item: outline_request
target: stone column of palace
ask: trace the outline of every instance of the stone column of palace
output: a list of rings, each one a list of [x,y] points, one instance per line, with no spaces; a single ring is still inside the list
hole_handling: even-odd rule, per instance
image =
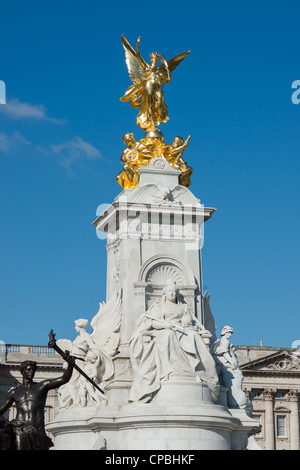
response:
[[[300,449],[299,440],[299,402],[298,391],[291,390],[288,395],[288,400],[289,398],[291,412],[290,417],[290,436],[291,450],[298,450]]]
[[[274,450],[275,448],[275,443],[274,424],[274,420],[273,397],[273,391],[268,389],[264,390],[265,413],[265,436],[266,450]]]

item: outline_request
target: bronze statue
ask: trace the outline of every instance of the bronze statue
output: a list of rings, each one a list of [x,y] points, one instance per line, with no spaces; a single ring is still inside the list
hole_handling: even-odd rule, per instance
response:
[[[68,363],[68,367],[61,377],[53,379],[49,379],[39,382],[34,382],[33,380],[38,364],[34,361],[24,361],[21,365],[21,373],[23,377],[23,383],[9,391],[6,401],[0,408],[0,450],[49,450],[53,445],[53,441],[46,435],[44,424],[44,409],[48,392],[68,382],[71,379],[75,358],[66,352],[65,359]],[[11,421],[6,420],[2,415],[13,405],[15,405],[17,414],[15,418]]]

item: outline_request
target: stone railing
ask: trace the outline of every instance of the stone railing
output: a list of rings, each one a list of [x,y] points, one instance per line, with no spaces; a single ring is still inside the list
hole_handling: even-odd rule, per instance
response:
[[[23,361],[29,359],[38,361],[42,359],[44,361],[61,361],[61,357],[56,353],[54,349],[47,346],[41,345],[26,345],[10,344],[6,344],[2,343],[0,346],[0,363],[4,364],[10,361],[15,362]]]
[[[5,348],[6,355],[7,354],[29,354],[50,355],[54,355],[56,354],[54,349],[46,346],[28,345],[22,345],[7,344],[3,345],[0,345],[0,349],[1,351],[1,346]]]

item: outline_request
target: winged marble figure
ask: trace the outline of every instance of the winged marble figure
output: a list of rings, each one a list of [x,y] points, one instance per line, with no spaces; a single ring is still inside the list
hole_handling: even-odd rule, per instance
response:
[[[117,289],[116,289],[110,299],[107,303],[103,302],[99,304],[99,310],[98,312],[91,321],[91,326],[93,330],[91,336],[95,343],[105,348],[106,352],[112,356],[116,353],[119,343],[119,331],[121,323],[122,305],[122,291]]]
[[[63,408],[102,405],[107,405],[106,387],[114,375],[114,367],[113,358],[118,349],[120,339],[119,332],[121,323],[122,307],[122,291],[117,288],[107,303],[103,302],[99,304],[99,310],[90,323],[93,331],[89,334],[86,330],[89,323],[87,319],[79,319],[75,321],[75,328],[78,334],[74,341],[63,339],[58,340],[57,343],[61,349],[70,351],[72,355],[76,358],[76,362],[92,380],[104,390],[104,395],[101,394],[75,371],[74,372],[70,381],[59,389],[58,395],[60,407]]]
[[[135,51],[123,34],[121,37],[125,53],[126,62],[130,78],[134,82],[127,90],[123,97],[119,98],[123,102],[129,102],[130,106],[134,108],[139,108],[139,113],[137,119],[137,125],[148,131],[156,129],[156,126],[169,120],[167,106],[164,101],[163,86],[171,81],[171,74],[179,64],[190,52],[190,50],[178,55],[167,61],[163,55],[155,52],[150,54],[150,65],[141,57],[139,46],[141,40],[139,36],[136,45]],[[160,65],[157,64],[161,61]]]

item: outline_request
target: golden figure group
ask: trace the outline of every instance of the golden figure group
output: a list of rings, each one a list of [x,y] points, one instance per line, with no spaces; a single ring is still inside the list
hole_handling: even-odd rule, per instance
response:
[[[124,165],[123,169],[116,178],[118,183],[125,189],[134,188],[138,186],[139,178],[138,169],[142,166],[148,165],[153,158],[160,157],[165,158],[172,167],[182,172],[179,178],[179,184],[188,187],[191,183],[190,179],[192,172],[192,168],[188,166],[181,156],[189,143],[190,135],[185,142],[181,136],[176,136],[172,144],[165,144],[163,137],[157,138],[147,137],[136,142],[133,133],[126,133],[122,138],[126,146],[120,160]]]
[[[131,107],[139,109],[137,120],[137,125],[146,131],[144,138],[137,142],[133,133],[126,133],[122,138],[126,146],[121,157],[121,162],[124,166],[122,171],[118,175],[116,179],[123,189],[138,187],[139,179],[138,169],[142,166],[148,165],[153,158],[162,157],[166,159],[171,166],[182,172],[179,178],[179,184],[188,187],[191,183],[190,179],[193,169],[187,165],[181,156],[189,143],[190,135],[186,141],[181,137],[177,136],[171,145],[164,142],[163,134],[155,127],[168,121],[168,109],[164,99],[163,86],[171,81],[171,74],[179,64],[191,51],[187,51],[167,61],[162,54],[150,53],[150,65],[141,56],[139,48],[140,38],[138,38],[135,51],[123,35],[121,37],[125,52],[126,62],[130,78],[134,82],[120,99],[123,103],[128,101]]]

